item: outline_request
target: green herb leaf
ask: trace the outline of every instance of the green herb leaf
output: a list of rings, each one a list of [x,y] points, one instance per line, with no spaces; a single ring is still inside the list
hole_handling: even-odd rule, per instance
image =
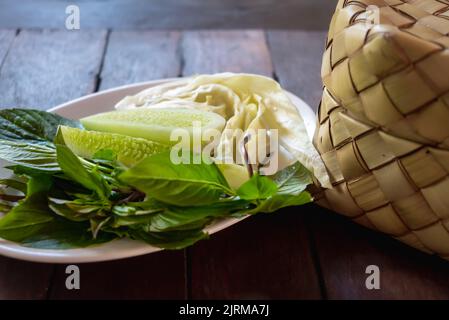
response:
[[[45,144],[34,144],[27,142],[17,142],[5,140],[0,140],[0,159],[16,164],[38,170],[52,172],[59,171],[60,169],[56,160],[56,153],[53,146]]]
[[[89,224],[71,222],[71,221],[59,218],[52,213],[47,204],[47,194],[52,184],[50,176],[45,175],[30,178],[28,186],[28,194],[26,199],[0,219],[0,237],[12,241],[18,242],[26,246],[37,248],[52,249],[63,249],[77,247],[82,247],[111,240],[114,236],[111,234],[102,233],[94,240],[89,230]]]
[[[242,199],[247,200],[255,200],[264,199],[268,198],[273,195],[277,192],[278,188],[277,184],[269,178],[265,176],[258,175],[256,174],[243,184],[240,187],[237,191],[237,195]]]
[[[109,225],[113,228],[117,228],[126,226],[145,225],[150,224],[153,217],[153,215],[151,214],[146,214],[142,215],[120,216],[114,216],[113,222]]]
[[[273,181],[278,185],[278,193],[283,194],[298,195],[305,190],[308,185],[312,184],[312,177],[309,171],[303,166],[298,162],[297,163],[280,171],[273,177]]]
[[[86,221],[96,216],[104,217],[106,215],[105,213],[110,211],[110,202],[103,200],[80,199],[70,200],[60,199],[52,197],[49,197],[49,208],[55,213],[63,217],[73,221]]]
[[[279,172],[273,177],[273,181],[278,185],[278,192],[262,202],[254,209],[247,212],[248,214],[252,214],[260,212],[270,213],[285,207],[302,205],[310,202],[313,200],[310,194],[304,190],[308,185],[312,183],[310,172],[299,163],[297,163]]]
[[[95,192],[101,198],[107,198],[110,191],[101,176],[101,175],[96,172],[86,170],[80,160],[68,147],[61,145],[56,145],[57,153],[57,159],[60,167],[66,176],[75,181],[84,187]]]
[[[59,125],[64,125],[78,128],[82,128],[82,124],[78,121],[67,119],[58,115],[44,111],[28,109],[6,109],[0,110],[0,139],[24,143],[25,142],[41,143],[52,142],[54,138]]]
[[[225,179],[215,164],[207,164],[203,162],[200,164],[173,164],[171,160],[169,151],[148,157],[119,176],[119,180],[130,185],[152,197],[160,201],[170,204],[182,206],[201,205],[206,205],[217,201],[224,193],[233,194]]]
[[[17,180],[11,179],[0,179],[0,185],[5,185],[3,186],[8,187],[14,189],[23,193],[24,194],[28,193],[27,192],[27,187],[26,183]]]
[[[201,227],[210,222],[211,218],[216,218],[228,216],[234,212],[246,209],[249,205],[249,201],[239,200],[225,200],[210,205],[204,206],[181,207],[177,206],[170,206],[162,212],[155,214],[151,221],[150,231],[159,231],[178,230],[190,228],[193,226]]]
[[[302,205],[308,203],[312,201],[312,197],[309,193],[304,191],[298,195],[284,194],[277,194],[267,199],[260,204],[252,213],[262,212],[266,213],[270,213],[278,210],[285,207]]]
[[[200,240],[208,238],[208,234],[204,233],[201,229],[197,230],[174,231],[170,232],[146,232],[141,229],[129,229],[129,236],[137,240],[141,240],[155,246],[167,249],[182,249],[191,245],[195,243]]]

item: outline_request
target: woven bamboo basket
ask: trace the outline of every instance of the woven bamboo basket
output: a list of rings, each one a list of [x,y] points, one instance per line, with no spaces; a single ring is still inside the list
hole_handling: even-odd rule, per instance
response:
[[[313,141],[321,155],[330,175],[333,189],[320,189],[315,196],[318,203],[340,213],[365,226],[386,233],[407,244],[423,251],[449,259],[449,35],[449,0],[340,0],[331,23],[322,64],[322,77],[324,88],[318,115],[318,127]]]

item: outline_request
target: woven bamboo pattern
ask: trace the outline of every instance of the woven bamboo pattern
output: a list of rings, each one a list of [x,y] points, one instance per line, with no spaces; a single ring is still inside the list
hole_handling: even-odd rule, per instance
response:
[[[318,125],[313,142],[321,155],[330,175],[333,188],[319,191],[315,196],[317,203],[336,211],[367,227],[386,233],[407,244],[423,251],[449,259],[449,0],[340,0],[330,26],[322,67],[323,93],[318,114]]]

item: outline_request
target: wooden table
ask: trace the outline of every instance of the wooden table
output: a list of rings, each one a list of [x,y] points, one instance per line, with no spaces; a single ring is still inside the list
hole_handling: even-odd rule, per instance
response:
[[[81,289],[69,291],[65,287],[65,266],[31,263],[0,257],[0,299],[75,299],[79,298],[172,299],[258,298],[265,299],[416,299],[424,298],[449,299],[449,263],[416,251],[385,237],[357,226],[336,215],[313,205],[284,209],[274,214],[262,214],[246,220],[186,250],[180,251],[168,251],[120,261],[80,265],[81,275]],[[322,31],[272,31],[250,30],[214,31],[110,31],[86,30],[73,32],[64,30],[0,30],[0,105],[5,108],[14,106],[46,109],[61,103],[96,91],[134,82],[199,73],[211,73],[225,71],[257,73],[275,77],[287,89],[297,94],[316,109],[320,98],[321,82],[319,77],[321,57],[325,35]],[[366,267],[373,264],[379,266],[381,274],[381,290],[369,290],[365,288]]]

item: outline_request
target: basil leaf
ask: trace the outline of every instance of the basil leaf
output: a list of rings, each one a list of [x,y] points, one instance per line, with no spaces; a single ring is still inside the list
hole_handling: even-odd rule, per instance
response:
[[[14,189],[23,193],[24,194],[28,193],[27,192],[27,187],[26,183],[17,180],[11,179],[0,179],[0,185]]]
[[[225,179],[215,164],[207,164],[203,162],[200,164],[173,164],[170,159],[170,152],[165,152],[148,157],[136,165],[119,175],[119,180],[130,185],[143,192],[149,196],[165,203],[182,206],[201,205],[206,205],[217,201],[224,193],[233,194]]]
[[[249,201],[239,200],[228,200],[215,203],[207,206],[187,207],[170,206],[162,212],[155,214],[151,220],[150,231],[160,231],[177,230],[191,228],[193,224],[202,227],[209,222],[210,222],[211,218],[225,217],[233,213],[247,208],[249,204]]]
[[[26,142],[26,140],[36,143],[41,143],[52,142],[56,134],[59,125],[64,125],[78,128],[82,128],[82,124],[78,121],[67,119],[58,115],[44,111],[28,109],[21,109],[16,108],[12,109],[6,109],[0,110],[0,139],[18,142]]]
[[[0,219],[0,237],[12,241],[18,242],[29,247],[49,249],[64,249],[78,247],[83,247],[94,244],[109,241],[116,236],[110,234],[102,233],[94,240],[89,230],[89,224],[72,222],[64,219],[59,218],[52,213],[47,204],[47,195],[52,184],[51,177],[44,175],[32,177],[29,182],[28,187],[27,198]]]
[[[31,196],[38,193],[43,193],[47,194],[51,188],[53,183],[51,176],[47,175],[46,175],[36,174],[38,175],[34,175],[28,180],[27,185],[27,194],[26,192],[27,197]]]
[[[65,125],[73,127],[82,128],[80,122],[64,118],[58,115],[39,110],[23,109],[5,109],[0,111],[0,159],[37,170],[50,171],[58,171],[60,170],[56,160],[56,154],[53,142],[59,125]]]
[[[49,207],[52,211],[58,215],[70,220],[75,221],[86,221],[93,217],[98,216],[104,217],[106,212],[110,212],[110,203],[106,201],[102,200],[88,200],[82,199],[68,200],[48,197]]]
[[[113,233],[99,232],[94,240],[88,223],[81,223],[55,218],[54,220],[46,224],[39,232],[21,240],[21,244],[28,247],[44,249],[67,249],[85,247],[108,242],[117,237]]]
[[[144,241],[152,245],[163,248],[168,249],[182,249],[191,245],[195,243],[200,240],[208,238],[208,234],[204,233],[201,229],[193,230],[176,231],[168,232],[146,232],[141,229],[129,229],[129,236],[134,239]]]
[[[61,145],[56,145],[57,155],[57,159],[60,167],[64,174],[74,181],[78,183],[84,187],[90,190],[95,192],[101,198],[107,198],[109,194],[110,190],[108,190],[107,186],[100,174],[93,171],[88,171],[83,165],[80,160],[68,147]]]
[[[142,215],[120,216],[114,216],[112,223],[109,225],[113,228],[117,228],[125,226],[144,225],[150,224],[153,216],[152,214],[144,214],[146,215]]]
[[[56,153],[53,146],[45,144],[31,144],[27,142],[17,142],[5,140],[0,140],[0,158],[6,161],[10,162],[30,168],[45,171],[54,172],[60,170],[56,159]]]
[[[28,177],[45,174],[46,175],[52,175],[57,172],[55,172],[33,168],[28,167],[23,165],[9,165],[11,166],[6,166],[3,168],[11,170],[16,176],[23,176]]]
[[[283,194],[298,195],[305,190],[308,185],[312,184],[312,178],[310,172],[303,166],[299,162],[278,172],[273,178],[273,180],[278,186],[278,193]]]
[[[247,212],[250,214],[261,212],[270,213],[285,207],[302,205],[310,202],[313,200],[310,194],[306,190],[305,192],[307,186],[312,183],[311,173],[303,166],[299,163],[297,163],[279,172],[273,177],[273,181],[278,185],[278,192],[262,202],[254,209]]]
[[[237,195],[242,199],[247,200],[254,200],[265,199],[273,195],[277,192],[278,188],[275,182],[274,182],[269,178],[267,176],[263,176],[256,174],[243,184],[239,188],[237,191]]]
[[[6,214],[12,210],[12,209],[15,205],[15,203],[10,203],[12,202],[1,200],[0,198],[0,216]]]
[[[11,210],[7,215],[0,219],[0,237],[13,241],[20,242],[29,237],[41,232],[46,225],[53,220],[52,216],[48,213],[48,209],[46,201],[46,197],[47,193],[51,187],[51,179],[46,175],[33,177],[29,180],[27,190],[27,196],[25,200]]]
[[[249,213],[253,214],[259,212],[270,213],[278,210],[285,207],[302,205],[308,203],[312,201],[312,197],[309,193],[304,191],[298,195],[286,194],[277,194],[265,200],[254,210]]]

